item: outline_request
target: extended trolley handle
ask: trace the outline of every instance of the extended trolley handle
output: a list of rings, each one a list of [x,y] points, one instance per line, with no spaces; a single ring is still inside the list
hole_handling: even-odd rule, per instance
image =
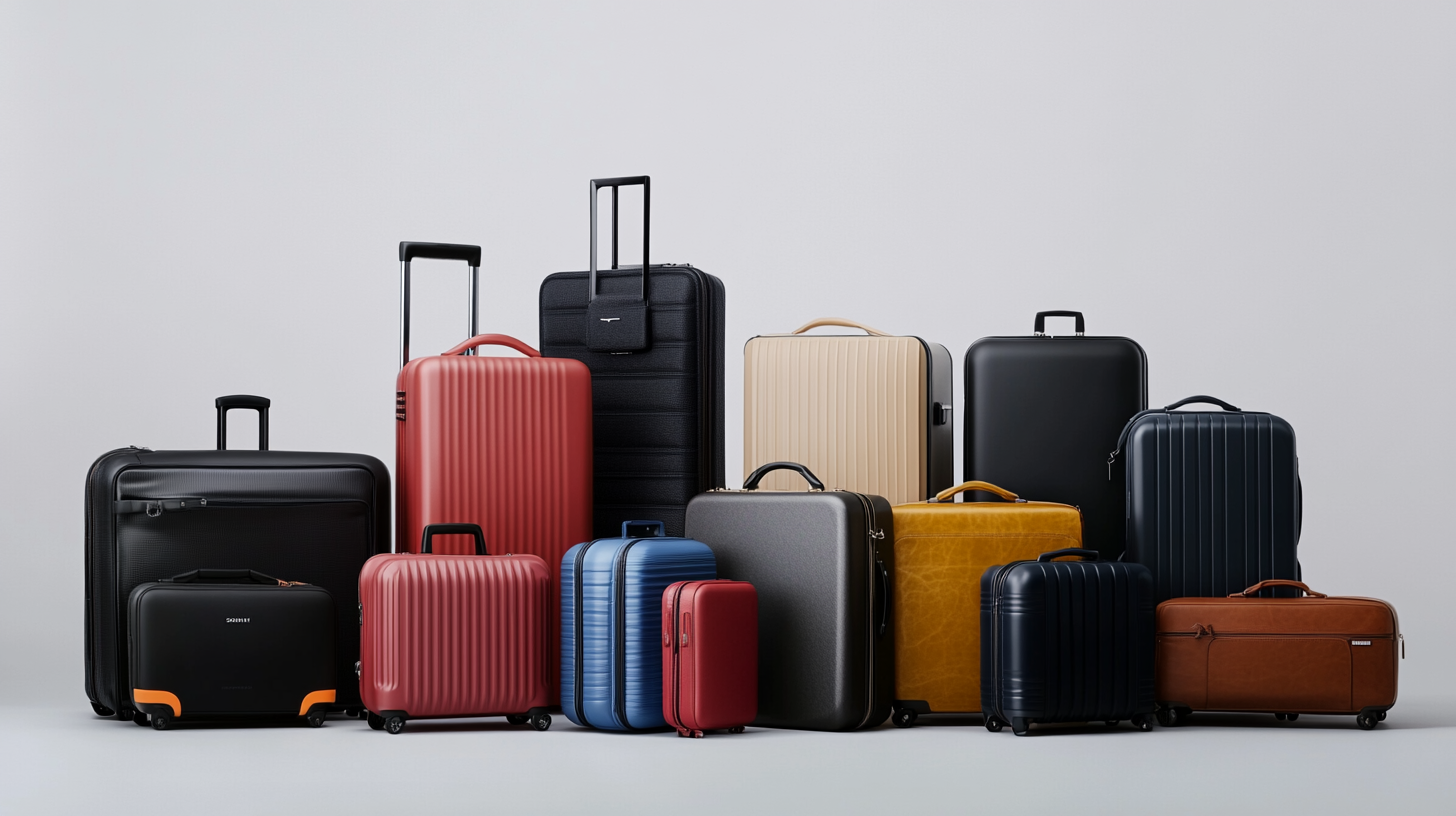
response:
[[[468,337],[474,338],[478,332],[478,274],[481,256],[481,246],[440,243],[416,242],[400,242],[399,247],[399,258],[401,265],[400,334],[400,365],[402,369],[409,360],[411,261],[416,258],[421,258],[465,261],[469,266]],[[476,355],[474,347],[464,350],[464,355]]]

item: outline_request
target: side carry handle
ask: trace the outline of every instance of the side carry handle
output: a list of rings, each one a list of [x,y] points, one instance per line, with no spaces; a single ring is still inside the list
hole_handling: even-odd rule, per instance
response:
[[[1076,336],[1083,336],[1085,332],[1085,320],[1083,315],[1080,311],[1057,310],[1037,312],[1034,322],[1034,336],[1046,336],[1045,329],[1045,318],[1050,317],[1072,317],[1075,321],[1074,330]]]
[[[476,555],[483,556],[488,554],[482,529],[478,524],[470,523],[449,523],[445,524],[431,524],[424,527],[420,552],[427,555],[432,553],[431,539],[435,535],[462,534],[472,535],[475,541],[476,549]]]
[[[259,443],[258,450],[269,450],[268,412],[272,402],[266,397],[250,395],[230,395],[216,398],[215,405],[217,412],[217,451],[226,450],[226,420],[228,411],[234,409],[249,409],[258,411]]]
[[[1287,586],[1301,590],[1306,596],[1316,598],[1328,598],[1326,594],[1313,591],[1303,582],[1285,579],[1268,579],[1260,582],[1238,593],[1232,593],[1227,597],[1234,598],[1247,597],[1255,595],[1263,589],[1270,587]]]
[[[666,535],[664,522],[655,520],[631,520],[622,522],[621,533],[621,538],[639,538],[662,537]]]
[[[780,461],[766,464],[753,471],[745,481],[743,489],[750,491],[757,489],[762,478],[769,473],[778,470],[791,470],[802,476],[809,484],[811,491],[824,491],[824,484],[806,466],[797,463]]]
[[[1096,561],[1100,559],[1096,550],[1079,548],[1065,548],[1040,554],[1037,559],[1037,562],[1050,562],[1057,558],[1064,557],[1080,557],[1087,561]]]

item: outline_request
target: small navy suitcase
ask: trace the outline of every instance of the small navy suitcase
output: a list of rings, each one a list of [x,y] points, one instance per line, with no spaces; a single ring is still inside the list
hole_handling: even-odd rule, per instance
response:
[[[606,730],[639,731],[666,727],[662,699],[663,686],[661,634],[662,598],[666,587],[680,581],[716,579],[715,555],[705,543],[691,539],[666,536],[663,521],[626,521],[620,538],[605,538],[579,544],[568,550],[561,561],[561,667],[563,712],[574,724]]]
[[[1112,727],[1125,718],[1142,730],[1151,730],[1155,707],[1154,662],[1155,626],[1154,586],[1150,571],[1140,564],[1098,561],[1095,549],[1064,549],[1041,554],[1038,559],[989,567],[981,578],[982,711],[987,729],[996,733],[1009,723],[1017,736],[1026,736],[1032,723],[1103,722]],[[1076,562],[1053,561],[1061,556],[1090,559]]]

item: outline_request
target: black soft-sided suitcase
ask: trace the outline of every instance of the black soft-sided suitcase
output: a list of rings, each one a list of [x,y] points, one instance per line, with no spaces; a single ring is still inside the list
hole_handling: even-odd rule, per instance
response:
[[[1137,415],[1126,426],[1110,458],[1124,462],[1126,501],[1127,550],[1124,559],[1145,565],[1154,573],[1158,602],[1177,597],[1224,597],[1269,579],[1300,580],[1297,550],[1301,524],[1302,498],[1294,431],[1287,421],[1268,413],[1246,412],[1213,397],[1199,395]],[[1175,411],[1191,402],[1220,405],[1223,411]],[[1283,587],[1262,590],[1263,597],[1294,597],[1298,591]]]
[[[879,725],[890,715],[894,684],[893,628],[888,617],[894,539],[890,504],[882,497],[845,491],[830,491],[801,464],[773,463],[758,468],[746,481],[743,491],[713,491],[694,498],[686,511],[689,536],[709,545],[718,561],[718,577],[753,583],[759,596],[759,702],[756,726],[844,732]],[[757,491],[758,483],[766,473],[783,468],[797,471],[810,483],[810,492]]]
[[[1043,553],[1037,560],[990,567],[981,578],[981,613],[982,709],[986,727],[994,732],[1009,724],[1017,736],[1024,736],[1032,723],[1104,722],[1111,727],[1126,718],[1142,730],[1151,730],[1156,705],[1154,676],[1155,606],[1150,571],[1138,564],[1097,561],[1094,550],[1066,549]],[[1095,559],[1073,562],[1051,560],[1067,556]]]
[[[647,256],[650,209],[650,180],[643,176],[591,180],[591,246],[589,270],[549,275],[540,288],[540,343],[543,356],[572,358],[585,362],[592,374],[594,461],[594,528],[596,538],[615,538],[626,519],[660,519],[669,536],[683,536],[685,505],[696,494],[724,485],[724,286],[717,278],[686,264],[649,265]],[[643,266],[619,268],[617,261],[617,188],[634,185],[643,186]],[[613,193],[612,270],[597,271],[597,193],[605,186]]]
[[[1145,351],[1128,337],[1084,337],[1085,322],[1081,312],[1050,311],[1037,313],[1032,337],[987,337],[974,342],[965,355],[965,387],[964,478],[1000,485],[1019,494],[1079,507],[1084,519],[1083,543],[1107,558],[1116,558],[1124,547],[1123,498],[1120,485],[1109,482],[1105,454],[1129,419],[1147,407],[1147,367]],[[1054,338],[1045,333],[1045,318],[1053,316],[1075,317],[1075,336]],[[967,495],[966,500],[989,501],[995,497]]]
[[[281,580],[250,570],[198,570],[137,586],[129,595],[128,622],[132,702],[157,730],[166,730],[175,719],[188,720],[244,716],[305,717],[310,727],[322,726],[327,709],[336,702],[335,632],[339,615],[331,595],[325,588]]]
[[[128,679],[126,602],[135,586],[196,569],[252,569],[326,588],[337,602],[338,622],[335,654],[337,709],[360,706],[355,664],[359,658],[358,576],[366,559],[389,550],[390,486],[388,471],[379,459],[362,454],[267,451],[267,399],[249,396],[218,397],[218,451],[153,451],[135,446],[108,452],[93,463],[86,482],[86,534],[85,647],[86,691],[97,715],[133,718]],[[260,451],[224,450],[226,412],[234,407],[259,410]]]

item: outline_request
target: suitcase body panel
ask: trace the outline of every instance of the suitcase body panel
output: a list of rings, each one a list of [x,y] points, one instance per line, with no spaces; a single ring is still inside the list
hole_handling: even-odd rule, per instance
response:
[[[127,599],[135,586],[199,568],[254,569],[328,589],[336,603],[336,709],[360,704],[354,668],[359,652],[357,618],[358,574],[369,557],[389,550],[390,484],[387,468],[375,457],[354,454],[239,450],[205,451],[155,451],[129,447],[104,454],[91,468],[86,486],[86,690],[91,701],[118,713],[130,705]]]
[[[225,715],[305,715],[312,706],[311,698],[335,702],[337,676],[335,654],[336,603],[325,588],[309,586],[185,585],[150,582],[135,587],[128,602],[132,696],[141,697],[149,691],[173,695],[179,706],[166,705],[172,717],[187,718]]]
[[[562,633],[561,638],[562,710],[573,723],[608,730],[638,730],[664,727],[660,633],[662,593],[669,585],[682,580],[710,580],[716,577],[715,554],[701,541],[674,537],[600,539],[575,546],[561,559],[561,586]]]
[[[588,272],[555,273],[544,280],[540,290],[540,336],[543,355],[579,360],[590,369],[593,404],[595,511],[592,532],[575,540],[615,537],[625,519],[662,519],[670,536],[682,536],[685,505],[695,494],[724,485],[724,286],[718,278],[686,265],[652,265],[649,270],[647,285],[649,348],[627,354],[593,351],[587,347]],[[641,289],[641,267],[597,272],[600,295],[635,297]]]
[[[1125,446],[1127,506],[1127,560],[1147,565],[1154,575],[1160,601],[1183,596],[1223,597],[1266,579],[1299,579],[1297,548],[1300,524],[1300,490],[1294,432],[1285,420],[1260,412],[1149,412],[1132,423]],[[1273,594],[1288,596],[1292,591],[1278,588]]]
[[[1178,598],[1160,603],[1157,613],[1157,698],[1162,704],[1200,710],[1287,713],[1358,714],[1368,708],[1383,711],[1394,705],[1397,694],[1400,627],[1394,609],[1386,602],[1364,598],[1247,598]]]
[[[1115,562],[1023,562],[989,569],[982,578],[982,712],[1008,723],[1103,721],[1145,717],[1155,711],[1153,581],[1147,569],[1141,565]]]
[[[1131,339],[1119,337],[990,337],[977,340],[965,354],[964,478],[1011,487],[1019,493],[1079,507],[1084,519],[1084,543],[1107,559],[1114,559],[1123,552],[1125,534],[1123,489],[1117,480],[1109,480],[1106,460],[1128,420],[1147,407],[1147,361],[1143,349]]]
[[[411,718],[425,718],[523,714],[549,705],[549,685],[554,672],[548,633],[554,607],[550,569],[535,555],[469,555],[389,554],[370,559],[360,578],[362,605],[360,615],[363,644],[359,677],[365,706],[373,713],[397,712]]]
[[[896,652],[896,705],[919,713],[980,712],[981,630],[981,576],[994,565],[1035,558],[1042,552],[1082,546],[1082,519],[1076,507],[1044,502],[1011,503],[1001,502],[925,502],[894,507],[895,561],[893,597]]]
[[[883,496],[893,504],[922,501],[953,482],[953,430],[948,409],[953,395],[951,357],[943,346],[912,337],[875,336],[778,335],[753,337],[745,346],[745,415],[744,453],[745,473],[767,461],[790,461],[804,464],[830,487]],[[785,472],[767,475],[762,487],[772,490],[799,489],[797,477]]]
[[[894,686],[894,632],[886,595],[893,578],[894,537],[891,507],[882,497],[843,492],[722,491],[701,495],[688,506],[688,531],[714,549],[721,577],[754,584],[759,603],[758,713],[754,725],[812,730],[844,731],[877,726],[889,716]]]
[[[662,602],[663,717],[681,734],[701,736],[704,731],[738,728],[748,725],[757,715],[758,657],[757,593],[750,583],[725,580],[676,583],[665,589]]]

